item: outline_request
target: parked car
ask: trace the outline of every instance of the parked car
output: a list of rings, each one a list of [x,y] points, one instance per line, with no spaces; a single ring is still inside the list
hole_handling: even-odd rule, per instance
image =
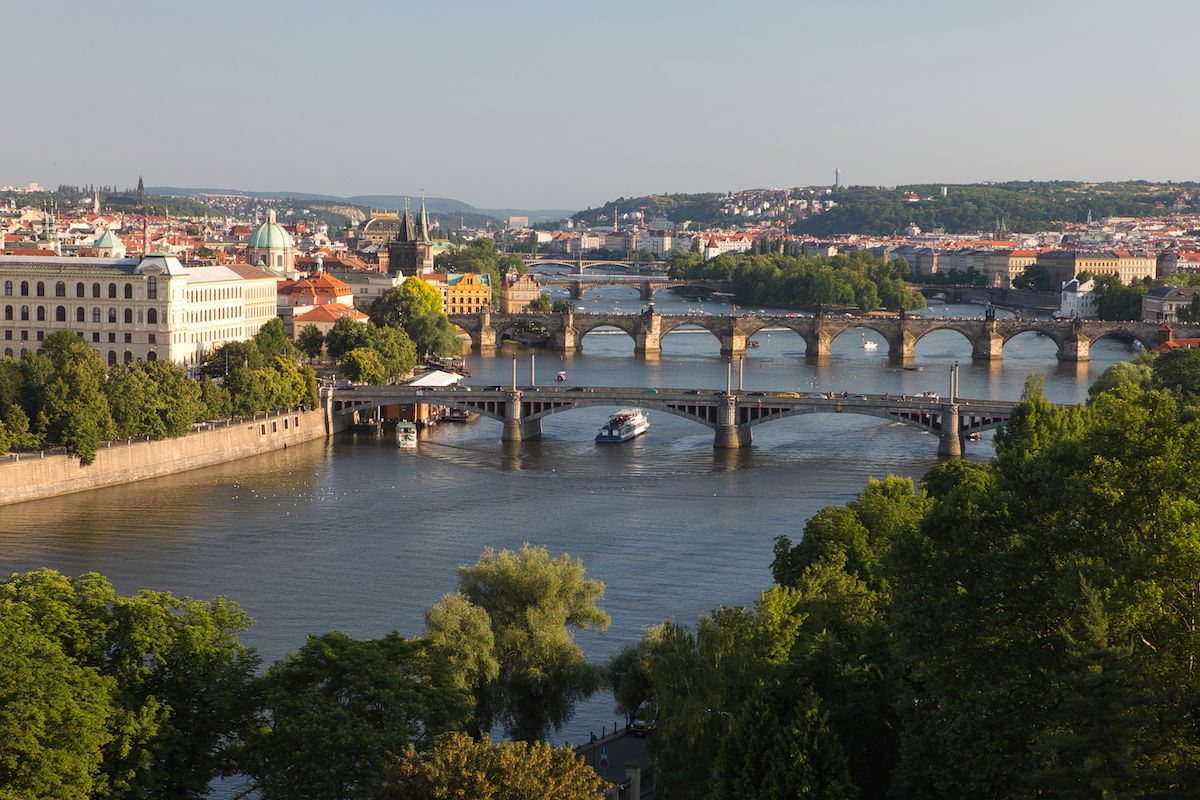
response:
[[[655,703],[647,700],[642,702],[638,707],[627,725],[627,731],[631,734],[637,736],[645,736],[652,732],[656,729],[659,719],[659,711]]]

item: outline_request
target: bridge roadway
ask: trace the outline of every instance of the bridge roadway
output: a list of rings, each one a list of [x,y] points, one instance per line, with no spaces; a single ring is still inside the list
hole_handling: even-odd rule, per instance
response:
[[[582,300],[586,291],[598,287],[621,286],[638,289],[640,299],[648,301],[653,299],[655,292],[664,289],[687,287],[701,288],[713,292],[727,292],[729,288],[729,281],[698,279],[672,279],[665,276],[658,278],[616,277],[603,277],[581,278],[577,276],[555,278],[538,275],[537,280],[541,286],[567,287],[571,300]]]
[[[600,327],[616,328],[628,334],[634,341],[636,354],[660,353],[662,337],[680,326],[695,326],[709,331],[719,340],[722,355],[744,356],[747,340],[759,330],[794,330],[806,343],[806,356],[827,357],[832,343],[839,335],[854,329],[869,329],[881,335],[888,344],[887,356],[895,360],[913,359],[917,342],[936,330],[955,330],[971,344],[973,360],[1000,360],[1005,342],[1022,333],[1037,332],[1049,337],[1057,346],[1056,357],[1061,361],[1089,361],[1091,344],[1105,336],[1140,342],[1145,349],[1152,349],[1162,342],[1164,334],[1161,323],[1124,322],[1072,319],[999,319],[832,315],[809,317],[793,314],[752,314],[736,315],[633,313],[583,313],[570,309],[561,313],[501,313],[486,309],[476,314],[450,314],[450,320],[469,335],[474,349],[491,350],[508,331],[529,326],[548,332],[547,346],[560,352],[578,349],[585,334]],[[1174,326],[1176,338],[1200,336],[1200,324]]]
[[[756,392],[630,387],[570,387],[548,386],[526,387],[421,387],[390,385],[334,389],[333,398],[334,413],[349,414],[390,405],[411,405],[422,403],[471,411],[503,423],[502,440],[518,442],[542,436],[541,420],[549,415],[584,407],[635,407],[668,413],[696,422],[714,430],[714,447],[735,449],[752,444],[751,428],[764,423],[802,414],[825,413],[849,413],[873,416],[931,431],[938,436],[938,455],[961,457],[964,440],[976,433],[995,428],[1010,418],[1014,402],[883,395],[830,396],[789,392]]]
[[[526,254],[519,254],[528,267],[543,266],[560,266],[570,268],[575,274],[582,275],[588,269],[596,267],[605,267],[623,269],[627,271],[663,272],[666,268],[666,263],[661,261],[651,262],[645,262],[622,260],[585,259],[568,255],[548,255]]]

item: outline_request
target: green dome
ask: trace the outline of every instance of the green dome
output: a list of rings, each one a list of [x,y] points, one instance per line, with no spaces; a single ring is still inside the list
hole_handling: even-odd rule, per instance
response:
[[[279,225],[271,220],[260,225],[251,235],[247,245],[248,248],[256,248],[276,250],[285,250],[293,248],[293,242],[289,234]]]
[[[111,229],[106,229],[94,242],[93,247],[100,248],[114,249],[122,246],[122,244],[113,233]]]

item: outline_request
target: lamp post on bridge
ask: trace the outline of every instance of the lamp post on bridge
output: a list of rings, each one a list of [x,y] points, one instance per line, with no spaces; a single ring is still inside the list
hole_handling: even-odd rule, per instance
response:
[[[959,364],[956,360],[950,368],[949,397],[950,403],[955,403],[958,394]]]

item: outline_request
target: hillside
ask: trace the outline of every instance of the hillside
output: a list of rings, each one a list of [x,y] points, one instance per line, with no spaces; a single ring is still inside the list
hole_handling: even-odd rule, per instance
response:
[[[749,190],[732,194],[712,193],[623,197],[572,215],[575,221],[591,225],[611,225],[613,203],[626,221],[646,207],[646,217],[663,216],[677,224],[693,221],[693,228],[744,226],[760,219],[729,213],[725,208],[742,198],[789,196],[830,201],[837,204],[819,214],[803,209],[793,213],[792,233],[825,236],[840,234],[890,235],[902,232],[911,222],[927,231],[940,229],[950,233],[989,231],[1001,223],[1007,230],[1026,231],[1054,229],[1065,223],[1083,222],[1089,217],[1162,215],[1173,211],[1200,212],[1200,183],[1138,181],[1095,183],[1060,181],[1040,181],[973,184],[915,184],[890,188],[868,187],[845,187],[826,194],[826,187],[779,190]]]

